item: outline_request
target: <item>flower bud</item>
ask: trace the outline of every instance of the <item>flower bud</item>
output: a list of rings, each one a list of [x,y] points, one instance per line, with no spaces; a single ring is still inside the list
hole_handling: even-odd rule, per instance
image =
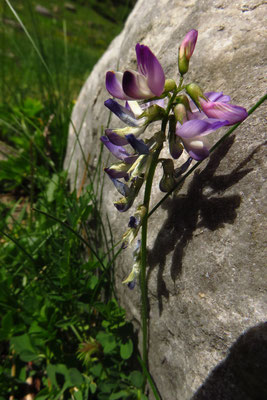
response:
[[[121,162],[123,163],[117,163],[110,166],[111,167],[104,168],[104,170],[111,178],[115,178],[116,179],[126,177],[128,176],[127,172],[129,169],[131,165]]]
[[[138,176],[138,177],[134,179],[129,189],[129,193],[127,197],[123,197],[114,203],[115,208],[116,207],[118,211],[123,212],[127,211],[132,205],[135,199],[139,192],[144,181],[144,177],[142,176]]]
[[[186,95],[182,94],[183,95],[178,95],[175,100],[175,103],[178,104],[183,104],[185,106],[186,110],[192,112],[189,101],[188,97]]]
[[[132,165],[128,171],[128,176],[130,176],[130,180],[132,180],[138,176],[140,176],[141,173],[145,166],[146,166],[149,156],[145,154],[141,154],[137,159]]]
[[[187,115],[186,106],[185,108],[184,104],[180,103],[181,104],[177,104],[174,109],[174,114],[176,121],[180,122],[180,124],[182,124],[187,121]]]
[[[160,120],[165,116],[165,109],[156,104],[154,104],[149,107],[145,109],[143,113],[138,117],[138,119],[145,118],[145,125],[147,125],[151,123],[152,122]]]
[[[122,238],[122,248],[124,249],[128,247],[133,241],[136,237],[138,233],[142,223],[142,221],[146,213],[146,209],[147,208],[142,205],[138,207],[133,216],[131,216],[129,222],[128,226],[129,228],[124,234]]]
[[[176,183],[174,177],[174,165],[172,160],[170,159],[164,159],[166,160],[162,160],[162,164],[164,173],[162,178],[159,184],[159,187],[162,192],[168,192],[173,189]]]
[[[198,32],[195,30],[191,30],[185,36],[179,49],[178,64],[180,74],[183,75],[188,71],[189,65],[189,61],[193,53],[196,43],[198,35]]]
[[[166,79],[165,81],[164,92],[169,92],[173,91],[176,87],[176,84],[174,80],[172,79]]]
[[[205,96],[204,95],[203,91],[197,84],[193,83],[186,85],[186,91],[190,97],[199,109],[201,110],[201,106],[200,103],[199,98],[203,98],[203,99],[207,100]]]
[[[133,255],[134,263],[132,269],[130,273],[126,279],[122,281],[123,284],[126,283],[130,289],[134,289],[138,275],[140,274],[141,264],[141,253],[140,255],[141,241],[139,240],[138,239],[135,250],[133,251]]]
[[[169,129],[168,136],[169,146],[169,150],[171,155],[174,159],[178,159],[181,155],[183,151],[183,146],[182,146],[180,138],[176,135],[176,119],[174,115],[171,115],[169,118]]]

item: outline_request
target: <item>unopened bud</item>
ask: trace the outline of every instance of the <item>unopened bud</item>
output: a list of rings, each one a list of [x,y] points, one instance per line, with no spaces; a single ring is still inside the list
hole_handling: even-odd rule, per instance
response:
[[[175,100],[175,103],[178,104],[183,104],[185,106],[186,110],[192,112],[189,101],[188,97],[184,94],[180,95],[178,95]]]
[[[203,91],[197,84],[193,83],[186,85],[186,91],[190,97],[199,109],[201,110],[201,106],[200,103],[199,98],[203,98],[203,99],[207,100],[205,96],[204,95]]]
[[[172,79],[166,79],[165,81],[164,92],[169,92],[173,91],[176,87],[176,84],[174,80]]]
[[[176,135],[176,126],[177,122],[175,116],[173,115],[172,114],[169,118],[169,129],[168,136],[169,146],[169,150],[171,155],[174,159],[178,159],[181,155],[183,151],[183,146],[182,146],[180,138]]]
[[[187,115],[186,106],[185,108],[184,104],[180,103],[181,104],[177,104],[174,109],[174,114],[176,121],[180,122],[180,124],[182,124],[187,121]]]
[[[174,165],[172,160],[170,159],[164,159],[163,161],[162,159],[162,164],[164,173],[162,178],[159,184],[159,187],[162,192],[168,192],[174,188],[176,181],[175,183],[174,174]]]
[[[179,49],[178,64],[180,74],[183,75],[188,71],[189,65],[189,61],[193,53],[196,43],[198,35],[198,32],[195,30],[191,30],[185,36]]]
[[[161,180],[159,184],[159,189],[163,192],[167,192],[171,191],[174,187],[176,183],[173,176],[169,175],[164,175]]]

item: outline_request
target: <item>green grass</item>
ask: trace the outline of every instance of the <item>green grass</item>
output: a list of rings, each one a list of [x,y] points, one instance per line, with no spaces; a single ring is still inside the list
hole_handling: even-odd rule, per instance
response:
[[[26,0],[11,2],[24,24],[27,28],[48,64],[57,85],[57,90],[64,89],[68,85],[74,99],[95,63],[103,53],[110,42],[122,29],[123,21],[128,14],[130,8],[125,1],[118,9],[103,2],[76,1],[72,4],[77,8],[75,14],[69,11],[63,6],[66,2],[62,0],[55,2],[51,0],[42,1]],[[38,96],[38,92],[45,90],[40,79],[41,70],[35,66],[39,61],[30,42],[25,39],[25,34],[6,3],[2,0],[1,7],[2,21],[0,35],[1,46],[2,94],[3,98],[16,96],[16,91],[9,91],[19,87],[22,93],[33,94]],[[39,4],[51,11],[52,17],[47,17],[36,12],[35,7]],[[111,20],[107,19],[94,10],[101,9],[101,5],[103,10],[108,10]],[[64,82],[67,78],[68,82]]]
[[[123,2],[115,7],[111,1],[93,2],[75,1],[76,14],[65,10],[63,1],[57,1],[53,19],[35,14],[35,1],[11,1],[18,18],[11,11],[6,1],[1,3],[2,25],[0,35],[2,96],[0,106],[0,318],[0,400],[6,399],[13,395],[15,399],[22,398],[28,389],[36,394],[36,399],[101,399],[147,399],[141,389],[144,381],[137,358],[136,342],[132,325],[126,321],[124,311],[117,302],[113,282],[113,272],[116,255],[111,232],[104,226],[101,215],[101,158],[96,169],[85,170],[88,183],[83,185],[82,190],[70,192],[67,179],[67,171],[62,170],[72,107],[82,84],[110,41],[122,29],[122,22],[130,8]],[[41,1],[37,2],[52,10],[55,1]],[[13,20],[13,26],[6,24],[7,20]],[[25,29],[21,29],[20,19]]]

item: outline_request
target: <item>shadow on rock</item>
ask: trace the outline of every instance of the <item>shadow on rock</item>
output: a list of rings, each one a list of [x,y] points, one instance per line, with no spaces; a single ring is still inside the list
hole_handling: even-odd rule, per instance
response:
[[[249,329],[239,337],[237,341],[233,344],[226,359],[219,364],[211,373],[203,384],[197,391],[191,400],[267,400],[267,322],[266,322]]]
[[[238,195],[224,195],[225,191],[238,182],[253,169],[251,168],[244,169],[254,155],[259,149],[261,145],[256,148],[244,161],[229,174],[216,176],[215,173],[220,164],[221,160],[225,157],[235,140],[234,135],[224,142],[217,150],[213,152],[206,167],[203,171],[195,173],[191,182],[188,188],[187,194],[176,196],[165,201],[162,207],[168,211],[168,216],[166,220],[159,231],[153,247],[148,253],[148,261],[149,267],[148,274],[148,278],[154,268],[158,265],[157,284],[159,307],[160,314],[163,308],[162,297],[169,298],[169,293],[163,278],[163,274],[167,255],[173,251],[171,266],[171,276],[174,283],[182,271],[182,263],[185,250],[187,245],[192,238],[195,230],[199,227],[205,227],[212,231],[234,222],[237,215],[236,211],[240,205],[242,198]]]

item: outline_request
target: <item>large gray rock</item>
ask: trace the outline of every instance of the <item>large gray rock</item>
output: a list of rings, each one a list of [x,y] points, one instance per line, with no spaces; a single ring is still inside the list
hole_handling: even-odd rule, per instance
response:
[[[229,399],[233,400],[266,399],[267,338],[265,321],[267,312],[266,227],[263,216],[266,211],[266,170],[264,141],[266,132],[266,106],[264,104],[239,127],[235,136],[230,137],[187,181],[178,195],[167,200],[152,216],[149,222],[148,246],[149,250],[148,262],[150,317],[149,349],[150,370],[164,399],[172,400]],[[84,158],[95,164],[100,146],[101,127],[107,127],[108,113],[102,103],[109,97],[104,84],[105,72],[110,69],[123,71],[127,67],[136,68],[134,45],[139,42],[148,45],[161,62],[167,77],[177,78],[177,48],[186,32],[193,28],[199,30],[199,37],[186,79],[200,84],[206,90],[222,91],[232,96],[232,103],[250,108],[266,91],[266,33],[264,26],[267,2],[252,0],[190,0],[186,1],[170,0],[139,0],[128,20],[122,33],[114,40],[89,77],[82,90],[73,111],[65,166],[68,170],[72,186],[80,186],[84,172]],[[129,273],[132,262],[131,249],[127,249],[120,256],[116,266],[117,288],[121,302],[136,325],[141,343],[140,324],[140,290],[129,291],[120,281]],[[119,215],[112,203],[119,197],[106,178],[104,212],[108,214],[115,238],[119,238],[126,228],[131,211]],[[158,167],[152,191],[152,206],[163,197],[157,186],[162,172]],[[112,117],[110,126],[119,127],[118,119]],[[142,203],[142,192],[135,204]],[[214,141],[223,131],[212,136]]]

